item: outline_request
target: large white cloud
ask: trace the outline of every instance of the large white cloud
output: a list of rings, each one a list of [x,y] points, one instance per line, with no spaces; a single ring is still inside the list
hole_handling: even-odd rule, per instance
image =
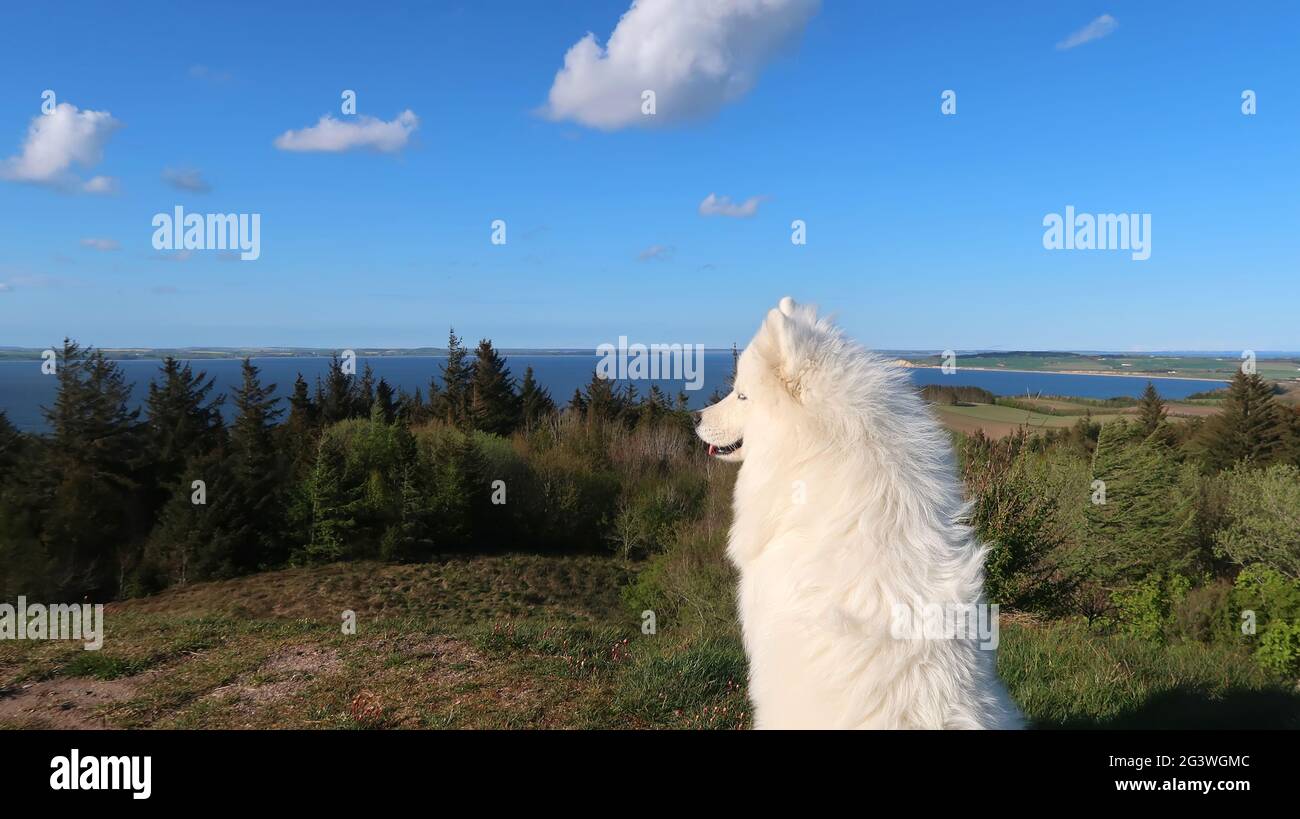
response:
[[[388,153],[400,151],[407,145],[410,135],[418,126],[418,117],[409,109],[402,112],[392,121],[384,121],[368,116],[361,116],[353,120],[338,120],[329,115],[323,116],[316,125],[295,131],[287,131],[275,139],[274,146],[282,150],[301,152],[340,152],[354,149],[365,148]]]
[[[706,116],[750,91],[763,68],[802,32],[807,22],[818,9],[820,0],[635,0],[602,48],[590,32],[569,49],[552,85],[542,113],[554,120],[569,120],[604,130],[679,122]],[[655,92],[655,115],[643,114],[643,91]]]
[[[72,104],[60,103],[48,114],[39,114],[33,118],[20,153],[0,162],[0,177],[13,181],[33,183],[68,189],[80,187],[91,192],[108,192],[114,186],[110,177],[95,177],[85,185],[69,170],[74,163],[89,168],[101,161],[105,144],[111,135],[122,124],[107,111],[79,110]]]

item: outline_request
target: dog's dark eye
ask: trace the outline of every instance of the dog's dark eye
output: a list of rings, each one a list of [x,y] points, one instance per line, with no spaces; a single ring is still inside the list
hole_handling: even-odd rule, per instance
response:
[[[743,393],[739,392],[737,394],[738,400],[747,400],[747,396]]]

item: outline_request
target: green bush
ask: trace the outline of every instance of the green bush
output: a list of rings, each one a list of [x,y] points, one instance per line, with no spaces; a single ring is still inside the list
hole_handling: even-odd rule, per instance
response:
[[[1144,640],[1161,643],[1166,642],[1173,620],[1173,612],[1186,596],[1191,582],[1182,575],[1156,573],[1131,586],[1112,592],[1112,602],[1116,610],[1115,619],[1121,631]]]
[[[1227,513],[1230,523],[1215,535],[1214,540],[1218,551],[1240,565],[1263,564],[1293,579],[1300,578],[1300,468],[1287,464],[1276,464],[1266,469],[1253,469],[1240,464],[1224,476],[1227,482]]]
[[[1255,659],[1262,667],[1279,674],[1293,676],[1300,671],[1300,583],[1267,566],[1256,565],[1244,569],[1238,576],[1233,588],[1231,599],[1238,638],[1253,646]],[[1243,628],[1243,624],[1254,626],[1254,634]]]
[[[610,537],[619,553],[626,559],[643,557],[663,551],[668,547],[679,525],[697,516],[706,491],[706,483],[703,478],[690,474],[680,474],[661,480],[643,481],[630,498],[624,498],[614,519]]]
[[[1289,622],[1274,622],[1262,633],[1259,646],[1255,653],[1256,659],[1262,667],[1283,676],[1294,677],[1300,674],[1300,620]]]

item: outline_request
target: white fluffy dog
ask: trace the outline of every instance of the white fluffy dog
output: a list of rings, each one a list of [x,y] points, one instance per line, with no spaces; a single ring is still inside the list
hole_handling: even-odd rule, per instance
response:
[[[700,413],[697,431],[716,458],[742,462],[737,479],[728,554],[740,574],[738,602],[750,672],[749,690],[757,728],[1019,728],[1023,720],[994,671],[994,651],[976,637],[945,638],[929,630],[899,631],[900,612],[969,607],[982,602],[984,550],[961,520],[966,510],[948,439],[910,382],[905,370],[865,351],[814,310],[785,297],[767,317],[740,359],[732,393]]]

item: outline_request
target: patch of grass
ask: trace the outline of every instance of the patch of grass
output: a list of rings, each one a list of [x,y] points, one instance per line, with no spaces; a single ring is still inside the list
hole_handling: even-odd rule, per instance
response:
[[[1300,728],[1300,693],[1260,669],[1256,663],[1233,647],[1193,642],[1163,646],[1121,634],[1101,635],[1078,622],[1059,622],[1041,625],[1007,624],[1002,628],[997,666],[1012,695],[1036,728]]]
[[[506,576],[516,560],[484,558],[485,564],[443,567],[330,566],[294,572],[284,583],[283,600],[270,592],[261,576],[184,590],[172,612],[158,598],[108,608],[104,650],[92,653],[62,641],[12,641],[0,646],[0,688],[18,696],[18,681],[78,677],[123,681],[126,696],[97,710],[110,726],[168,728],[739,728],[753,723],[746,695],[747,666],[733,617],[685,615],[694,604],[684,602],[678,615],[661,617],[659,634],[642,635],[637,611],[619,606],[620,587],[609,579],[625,576],[613,559],[552,557],[550,569],[526,561],[534,589],[550,583],[530,617],[496,616],[501,587],[521,588]],[[1094,728],[1300,727],[1300,695],[1233,646],[1189,642],[1162,647],[1122,635],[1102,635],[1074,622],[1035,623],[1003,622],[999,669],[1016,699],[1036,727]],[[342,634],[334,599],[315,617],[303,615],[313,588],[375,593],[372,584],[386,577],[407,579],[387,588],[391,604],[382,614],[358,612],[357,634]],[[215,611],[224,601],[244,601],[244,617]],[[721,558],[710,548],[683,564]],[[449,598],[434,607],[422,597],[442,592]],[[463,605],[473,616],[445,613],[450,605]],[[431,577],[447,578],[446,590],[430,588]],[[24,714],[21,723],[39,725],[40,713]],[[268,595],[256,610],[253,595]],[[241,581],[258,588],[240,591]]]
[[[649,725],[688,728],[744,728],[750,725],[749,706],[746,697],[747,664],[742,647],[737,639],[706,639],[679,646],[668,643],[666,637],[660,637],[648,652],[635,654],[635,661],[620,678],[615,706],[618,712],[635,716]]]
[[[99,651],[84,651],[72,656],[71,660],[59,669],[59,676],[89,677],[102,680],[111,680],[135,675],[144,671],[149,666],[147,662],[109,655]]]

